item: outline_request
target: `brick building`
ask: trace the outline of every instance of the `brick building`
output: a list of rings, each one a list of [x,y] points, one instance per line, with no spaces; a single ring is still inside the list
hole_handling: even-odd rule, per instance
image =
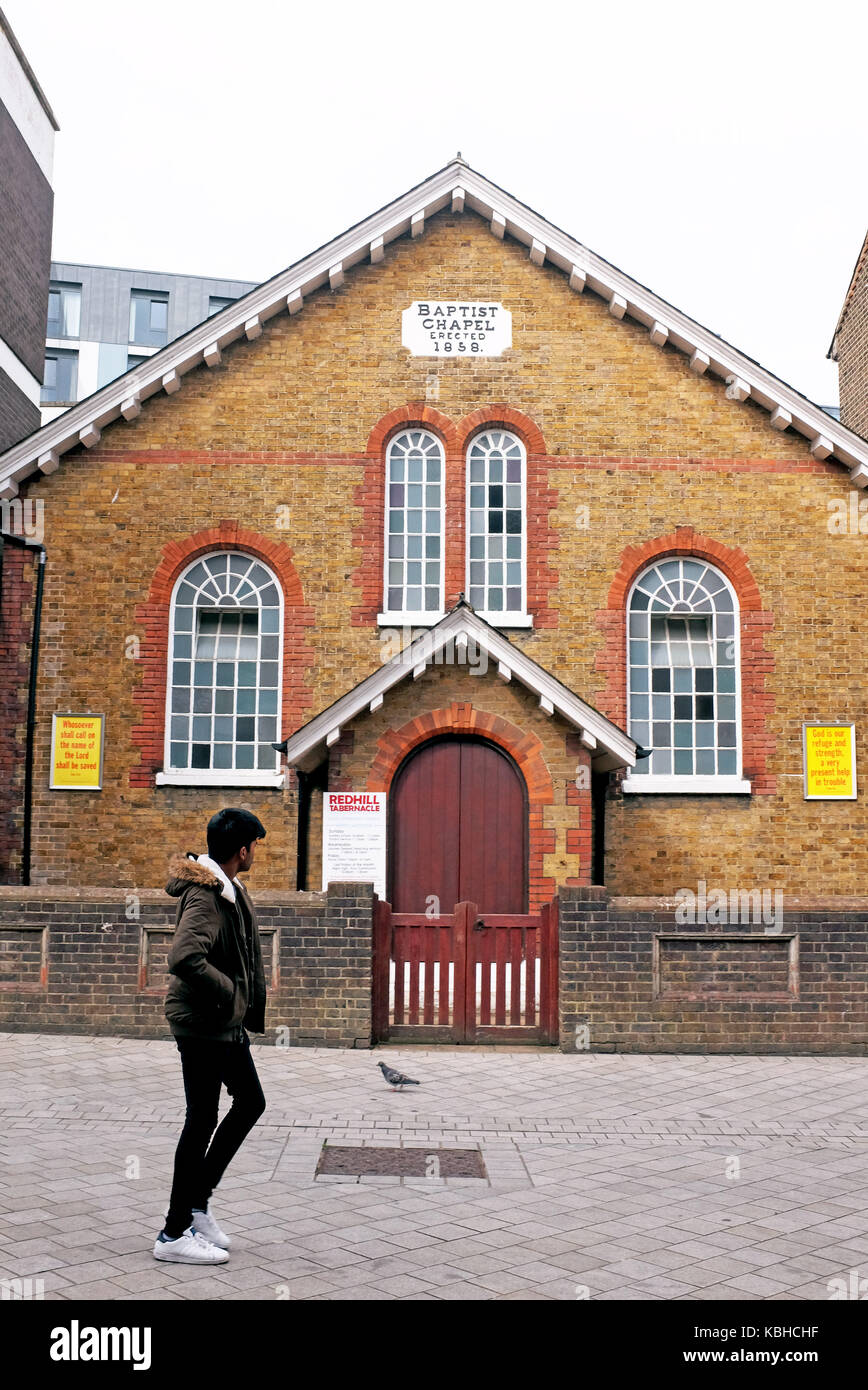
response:
[[[599,1046],[865,1046],[865,800],[804,798],[803,723],[854,724],[857,764],[865,747],[864,537],[858,523],[868,444],[807,399],[458,160],[152,356],[0,457],[0,496],[41,505],[47,558],[38,691],[30,896],[19,891],[24,670],[31,620],[29,556],[14,554],[4,577],[5,700],[22,713],[1,747],[8,793],[0,847],[15,966],[7,981],[8,1021],[159,1030],[157,962],[169,928],[159,891],[169,853],[203,846],[203,824],[220,804],[245,804],[268,826],[254,884],[273,932],[275,997],[297,1040],[356,1042],[399,1031],[412,1004],[418,1027],[445,1021],[429,989],[458,936],[477,970],[488,938],[500,989],[534,993],[563,1047],[585,1020]],[[105,714],[104,770],[99,791],[50,787],[52,715]],[[674,946],[673,894],[710,891],[782,893],[786,928],[713,916]],[[388,977],[375,962],[421,922],[386,921],[364,884],[372,881],[395,914],[443,922],[439,944],[409,947]],[[518,938],[489,931],[491,915],[551,944],[531,984]],[[367,860],[338,843],[342,808],[371,816]],[[106,962],[102,991],[84,989],[75,959]],[[99,924],[109,915],[128,945],[109,961]],[[325,878],[351,884],[322,892],[325,799],[330,836]],[[406,971],[411,1001],[382,997]],[[55,1011],[45,1000],[57,945]],[[454,911],[461,901],[477,905],[477,922]],[[124,921],[131,898],[145,916]]]
[[[827,356],[837,363],[839,374],[839,388],[842,422],[852,430],[863,436],[868,436],[868,235],[866,235],[857,260]]]

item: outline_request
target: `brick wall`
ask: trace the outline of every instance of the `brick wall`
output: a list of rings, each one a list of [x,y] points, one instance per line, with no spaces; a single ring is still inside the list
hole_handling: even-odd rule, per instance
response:
[[[864,437],[868,437],[868,253],[863,245],[846,308],[836,335],[841,422]]]
[[[723,552],[740,552],[760,605],[743,611],[742,643],[758,687],[747,730],[755,733],[755,796],[620,796],[608,801],[607,884],[617,894],[663,894],[698,880],[778,885],[792,892],[858,893],[863,879],[866,802],[804,802],[800,781],[802,720],[856,719],[858,765],[865,759],[862,691],[868,686],[868,645],[853,638],[864,628],[864,536],[830,536],[827,504],[850,496],[847,469],[811,459],[808,440],[772,429],[767,414],[750,402],[728,402],[722,382],[695,376],[675,349],[655,347],[640,324],[615,321],[594,294],[575,295],[556,269],[530,265],[525,247],[497,239],[470,213],[430,218],[423,237],[393,242],[381,265],[356,267],[339,290],[312,294],[299,315],[270,318],[259,338],[227,347],[220,365],[189,372],[179,392],[148,401],[138,419],[106,427],[99,445],[67,453],[58,472],[29,481],[22,493],[44,499],[48,555],[36,757],[33,882],[48,887],[73,883],[159,886],[164,856],[176,849],[203,848],[203,826],[221,804],[247,805],[268,827],[258,885],[279,892],[295,887],[295,787],[278,790],[154,786],[164,695],[158,672],[166,654],[151,596],[165,606],[165,560],[225,521],[289,551],[298,586],[289,672],[295,682],[288,721],[305,722],[378,667],[382,637],[371,617],[382,583],[382,512],[371,498],[378,478],[372,435],[384,450],[389,421],[438,412],[431,425],[456,440],[495,414],[525,432],[535,545],[533,584],[546,624],[510,634],[518,646],[601,711],[618,718],[607,661],[622,637],[602,622],[625,553],[686,529]],[[409,356],[400,343],[400,315],[423,292],[502,300],[513,312],[514,346],[501,357],[439,363]],[[105,782],[101,793],[48,790],[51,713],[71,709],[107,712]],[[378,734],[471,697],[487,713],[528,728],[488,689],[484,701],[427,675],[384,702]],[[543,877],[582,878],[588,837],[577,805],[543,807],[543,828],[561,838],[544,852]],[[463,554],[464,518],[460,505],[450,516],[447,541],[453,556]],[[543,754],[550,777],[566,776],[562,725],[560,748]],[[378,739],[351,765],[366,786]],[[455,498],[462,450],[454,448],[447,488]],[[309,885],[317,888],[318,846],[313,838]],[[141,639],[140,656],[130,657],[129,636]]]
[[[868,1054],[868,899],[791,904],[770,931],[754,920],[725,924],[679,924],[673,900],[610,898],[603,888],[572,886],[560,891],[559,1033],[561,1050],[641,1051]],[[133,899],[115,891],[92,889],[56,891],[4,888],[0,890],[0,1029],[155,1037],[170,1035],[162,1010],[167,980],[165,961],[174,925],[174,906],[162,893],[142,892]],[[371,1011],[373,894],[369,884],[333,884],[328,893],[255,894],[269,991],[265,1043],[367,1048],[371,1042]]]
[[[11,447],[40,426],[41,418],[39,406],[25,395],[4,371],[0,368],[0,453]]]
[[[685,925],[676,920],[676,901],[610,897],[604,888],[568,887],[560,893],[560,1042],[564,1052],[587,1045],[592,1051],[811,1053],[868,1055],[868,899],[791,902],[778,916],[768,911],[765,922],[754,920],[754,911],[728,923],[699,921]]]
[[[24,759],[26,731],[27,693],[32,632],[36,556],[8,544],[3,550],[2,601],[0,605],[0,698],[4,715],[0,720],[0,766],[3,770],[3,789],[0,798],[0,882],[20,882]]]
[[[163,893],[148,891],[128,895],[106,889],[59,890],[49,895],[32,889],[0,888],[0,1028],[12,1031],[41,1031],[152,1037],[171,1035],[162,1010],[169,976],[164,964],[174,928],[176,904]],[[269,988],[265,1041],[295,1046],[369,1046],[371,1038],[372,890],[367,884],[333,884],[328,893],[254,894]]]

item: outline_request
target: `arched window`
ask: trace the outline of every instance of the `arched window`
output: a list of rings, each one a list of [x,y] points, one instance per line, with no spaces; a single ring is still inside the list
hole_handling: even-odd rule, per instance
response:
[[[237,783],[277,772],[279,755],[270,745],[279,740],[283,598],[279,583],[267,565],[246,552],[222,551],[197,558],[180,576],[173,592],[170,613],[170,655],[168,665],[166,768],[170,773],[188,773],[191,781],[219,783],[226,780]]]
[[[653,749],[651,758],[637,762],[629,778],[644,778],[647,790],[660,778],[664,789],[688,788],[688,782],[714,789],[706,779],[737,781],[742,776],[739,695],[738,604],[732,585],[714,566],[693,558],[674,558],[658,561],[636,578],[628,600],[629,733],[641,746]]]
[[[426,430],[409,428],[399,433],[390,441],[387,451],[385,583],[384,588],[384,610],[390,616],[410,615],[417,620],[424,615],[436,618],[443,612],[444,464],[443,446],[437,438]]]
[[[526,610],[526,562],[525,485],[526,457],[524,446],[514,434],[495,429],[476,435],[471,441],[467,455],[467,590],[470,605],[493,623],[508,623],[511,618],[523,618]]]

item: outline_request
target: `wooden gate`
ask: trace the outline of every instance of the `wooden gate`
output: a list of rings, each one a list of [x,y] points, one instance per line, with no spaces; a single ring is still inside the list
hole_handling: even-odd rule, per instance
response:
[[[373,1041],[399,1040],[459,1043],[502,1042],[556,1043],[558,1039],[557,1010],[558,930],[556,899],[534,915],[480,915],[474,903],[457,903],[453,913],[431,918],[423,914],[393,913],[389,902],[375,902],[373,1006]]]

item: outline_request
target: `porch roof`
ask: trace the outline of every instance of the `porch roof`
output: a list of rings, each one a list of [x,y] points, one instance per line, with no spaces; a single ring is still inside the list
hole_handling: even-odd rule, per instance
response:
[[[581,698],[477,614],[463,598],[437,624],[429,628],[361,682],[275,747],[284,752],[289,765],[308,772],[325,760],[329,748],[339,740],[343,729],[362,713],[377,711],[393,688],[406,679],[418,680],[451,644],[453,661],[467,661],[467,651],[481,650],[496,667],[498,676],[505,681],[517,680],[538,697],[540,707],[549,717],[557,713],[579,730],[581,742],[590,752],[593,770],[601,772],[623,767],[632,768],[643,750],[628,734]]]

